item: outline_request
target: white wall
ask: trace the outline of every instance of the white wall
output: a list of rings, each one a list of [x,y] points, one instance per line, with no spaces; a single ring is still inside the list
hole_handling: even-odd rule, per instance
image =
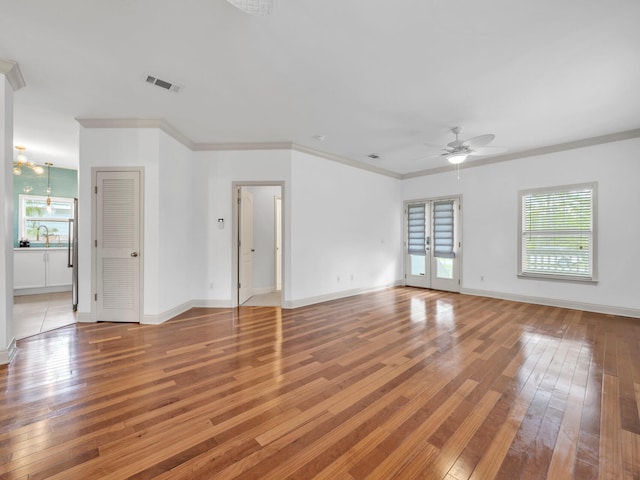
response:
[[[0,364],[9,364],[16,351],[13,329],[13,183],[12,163],[13,155],[13,90],[5,75],[0,74],[0,158],[4,159],[0,172],[0,184],[2,188],[2,199],[0,203]]]
[[[202,218],[208,228],[204,249],[201,253],[200,263],[196,267],[200,280],[199,285],[194,287],[193,295],[199,304],[215,306],[230,306],[236,293],[233,283],[234,268],[232,266],[234,240],[233,235],[233,205],[232,182],[285,182],[285,187],[283,191],[284,207],[284,233],[283,240],[286,244],[290,235],[290,202],[287,189],[291,181],[291,150],[265,150],[263,151],[239,151],[195,152],[193,156],[195,169],[202,178],[206,179],[206,184],[197,189],[198,193],[196,201],[203,205]],[[284,266],[285,296],[288,288],[287,271],[291,261],[285,246]],[[218,229],[217,218],[224,219],[225,229]]]
[[[159,231],[160,213],[157,207],[159,200],[159,165],[160,131],[156,129],[89,129],[80,127],[80,159],[78,175],[79,183],[78,227],[79,245],[78,251],[79,295],[78,311],[80,319],[87,320],[91,319],[92,309],[92,298],[91,245],[92,233],[91,229],[93,201],[91,167],[144,167],[144,224],[143,228],[144,242],[144,277],[144,294],[143,298],[145,315],[156,315],[159,311],[159,266],[157,260],[160,256],[159,249]]]
[[[640,261],[640,223],[637,218],[640,207],[640,190],[637,185],[640,178],[640,139],[628,140],[461,170],[458,181],[455,171],[403,181],[404,200],[459,194],[463,195],[463,232],[462,283],[463,291],[487,295],[583,308],[589,310],[615,312],[640,316],[640,299],[637,272]],[[532,279],[517,278],[518,208],[518,191],[524,189],[580,183],[598,181],[598,281],[596,285]]]
[[[262,187],[248,187],[248,191],[253,194],[253,234],[254,240],[253,273],[253,287],[255,292],[264,293],[275,290],[275,197],[280,195],[280,187],[266,186]]]
[[[293,150],[290,204],[291,212],[291,243],[288,248],[292,257],[292,270],[289,276],[291,289],[284,305],[293,306],[315,302],[345,292],[357,292],[394,284],[400,281],[402,273],[401,263],[402,203],[400,199],[400,181],[395,179],[320,158]]]
[[[190,307],[194,285],[199,279],[191,274],[194,266],[201,258],[198,252],[203,246],[202,238],[207,230],[207,226],[194,209],[197,197],[196,192],[198,175],[194,175],[191,151],[164,133],[160,131],[159,187],[157,204],[159,208],[150,205],[144,210],[154,216],[158,216],[158,258],[148,260],[154,262],[158,269],[157,277],[159,281],[158,290],[159,294],[156,311],[145,310],[147,314],[158,315],[181,306]]]
[[[206,259],[200,266],[204,289],[196,290],[196,297],[202,305],[228,305],[235,293],[231,279],[233,275],[232,183],[284,181],[283,199],[284,243],[283,277],[284,285],[284,306],[292,307],[398,283],[401,277],[401,238],[402,210],[398,180],[386,177],[300,152],[287,151],[247,151],[195,152],[197,171],[208,177],[208,185],[199,200],[209,208],[205,215],[209,228]],[[217,218],[225,218],[225,230],[217,229]]]
[[[145,211],[144,216],[144,315],[162,320],[187,305],[231,306],[234,302],[233,183],[283,182],[284,260],[284,307],[294,307],[400,283],[402,278],[402,200],[462,195],[463,223],[462,292],[572,306],[589,310],[611,311],[640,316],[640,297],[636,296],[639,283],[634,275],[640,262],[640,224],[633,215],[640,209],[640,189],[635,185],[640,177],[640,138],[462,170],[458,181],[455,171],[401,181],[293,150],[192,152],[158,129],[89,129],[81,128],[79,181],[80,273],[79,311],[83,319],[91,310],[91,166],[144,166]],[[599,282],[595,285],[516,278],[518,190],[523,189],[586,182],[598,181],[599,245]],[[225,229],[219,229],[217,218],[225,219]]]

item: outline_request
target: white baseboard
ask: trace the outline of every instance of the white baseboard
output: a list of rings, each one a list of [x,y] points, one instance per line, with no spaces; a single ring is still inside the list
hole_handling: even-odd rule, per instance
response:
[[[77,315],[77,322],[80,323],[96,323],[96,321],[92,313],[90,312],[78,312]]]
[[[197,299],[192,301],[192,307],[197,308],[231,308],[233,307],[231,299],[223,300],[225,299]]]
[[[182,304],[172,308],[166,311],[156,315],[144,315],[141,324],[153,325],[157,325],[161,324],[174,317],[190,309],[193,305],[193,301],[189,301]]]
[[[231,300],[220,300],[214,299],[210,300],[206,299],[197,299],[195,300],[189,301],[156,315],[144,315],[141,324],[154,325],[159,325],[184,312],[194,307],[209,308],[231,308]],[[78,323],[97,323],[92,312],[77,312],[77,319]]]
[[[14,288],[13,295],[16,296],[43,294],[53,293],[70,292],[73,286],[69,285],[61,285],[59,286],[48,287],[26,288]]]
[[[324,302],[348,297],[378,291],[395,286],[399,286],[403,284],[403,280],[397,280],[391,284],[374,287],[362,288],[340,291],[322,295],[289,301],[285,300],[283,303],[282,308],[288,309],[292,309]]]
[[[469,295],[480,296],[520,302],[586,311],[627,317],[640,318],[640,309],[636,309],[609,305],[593,304],[589,303],[547,298],[500,292],[472,289],[462,288],[461,293]]]
[[[15,338],[13,338],[9,345],[6,349],[0,349],[0,365],[5,365],[10,364],[15,357],[17,353],[17,347]]]

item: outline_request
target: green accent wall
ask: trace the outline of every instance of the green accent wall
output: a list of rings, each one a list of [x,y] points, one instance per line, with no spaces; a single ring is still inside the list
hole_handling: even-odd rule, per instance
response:
[[[13,175],[14,197],[14,248],[19,248],[19,194],[38,195],[47,196],[47,170],[45,166],[45,172],[40,175],[35,174],[30,168],[22,168],[22,175]],[[49,182],[52,197],[78,198],[78,180],[77,170],[50,167],[50,178]],[[37,244],[32,242],[31,247],[44,246],[44,242]]]

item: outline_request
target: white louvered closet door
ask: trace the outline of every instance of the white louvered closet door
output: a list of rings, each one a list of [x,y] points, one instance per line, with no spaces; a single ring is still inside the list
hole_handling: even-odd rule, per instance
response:
[[[140,298],[141,252],[140,175],[140,171],[99,171],[97,175],[97,233],[96,237],[97,279],[97,304],[96,317],[97,321],[127,322],[141,322]]]

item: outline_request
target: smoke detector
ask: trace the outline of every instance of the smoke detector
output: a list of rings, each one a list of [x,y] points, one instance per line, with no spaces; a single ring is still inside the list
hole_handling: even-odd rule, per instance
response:
[[[174,93],[179,93],[183,88],[181,85],[163,80],[151,75],[146,75],[145,81],[150,84],[164,89]]]

